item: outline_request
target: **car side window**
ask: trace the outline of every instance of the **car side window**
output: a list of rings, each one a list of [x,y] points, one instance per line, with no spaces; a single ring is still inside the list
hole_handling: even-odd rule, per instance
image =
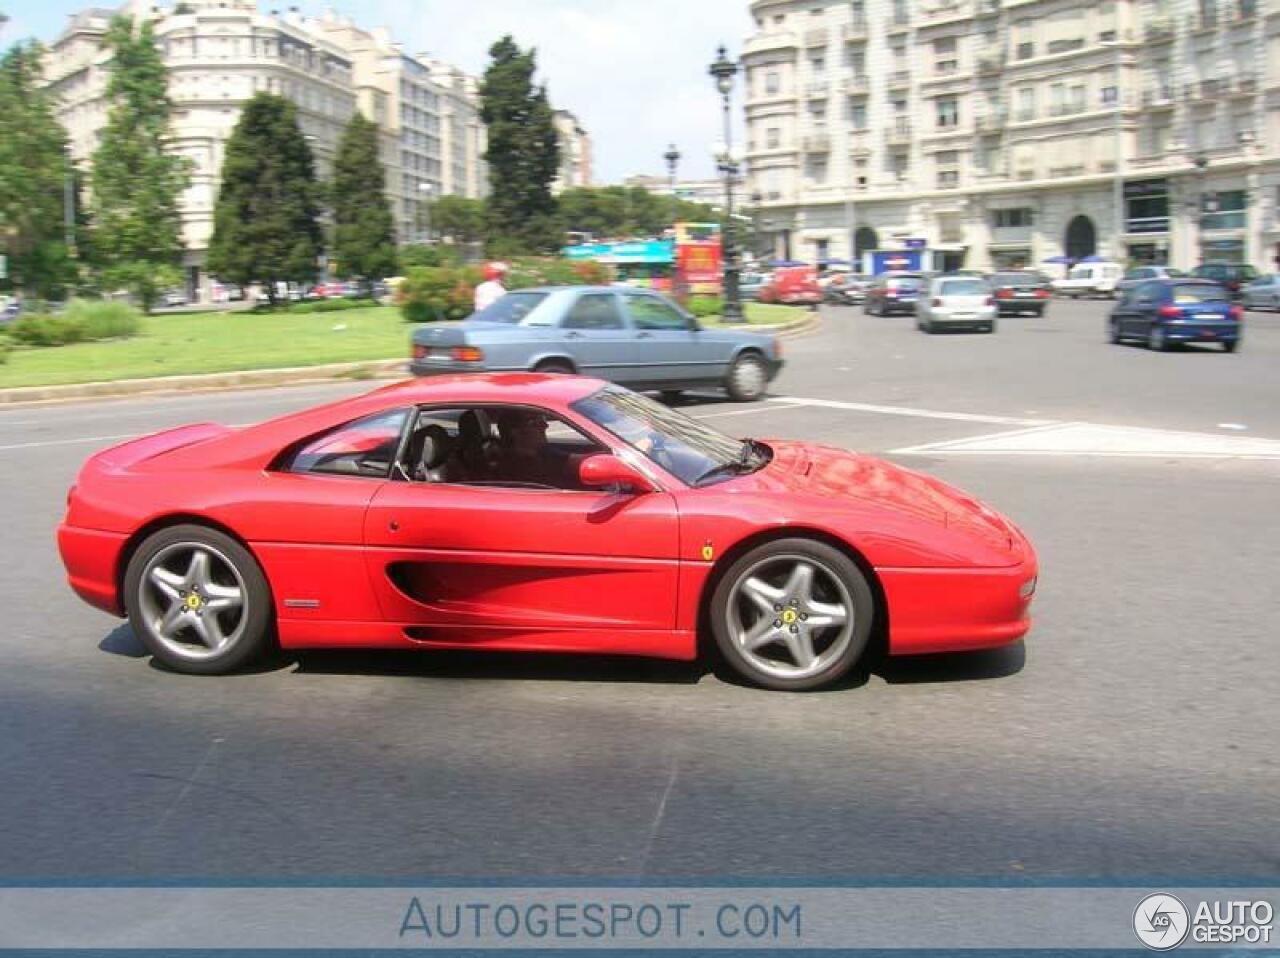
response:
[[[379,479],[389,478],[409,413],[408,409],[398,409],[368,417],[343,425],[306,442],[288,460],[287,470],[291,472],[351,476]]]
[[[626,297],[628,313],[634,326],[642,330],[683,330],[688,328],[688,322],[683,314],[665,302],[653,296],[634,295]]]
[[[569,329],[596,330],[621,329],[624,325],[614,294],[610,293],[581,294],[566,314],[560,328]]]

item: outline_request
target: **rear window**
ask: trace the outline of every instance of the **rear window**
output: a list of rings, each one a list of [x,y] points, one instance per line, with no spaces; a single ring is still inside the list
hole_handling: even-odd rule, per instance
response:
[[[992,278],[992,283],[997,286],[1019,287],[1040,285],[1041,279],[1033,274],[1021,273],[997,273]]]
[[[508,324],[518,324],[546,298],[549,293],[543,292],[514,292],[506,294],[484,309],[472,315],[470,319],[484,322]]]
[[[1222,287],[1206,284],[1175,284],[1172,289],[1172,301],[1179,305],[1190,305],[1203,302],[1218,302],[1227,300],[1226,292]]]
[[[886,287],[894,289],[918,289],[921,284],[918,278],[901,277],[899,278],[892,278],[886,281]]]
[[[940,286],[940,296],[984,296],[989,293],[989,289],[985,283],[980,280],[952,280],[943,282]]]

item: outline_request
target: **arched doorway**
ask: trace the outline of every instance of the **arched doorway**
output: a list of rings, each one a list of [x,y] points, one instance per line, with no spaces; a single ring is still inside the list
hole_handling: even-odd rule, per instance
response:
[[[1083,215],[1077,215],[1068,224],[1065,235],[1064,247],[1066,256],[1075,262],[1096,254],[1096,229],[1091,219]]]
[[[872,228],[863,226],[857,229],[854,235],[855,258],[859,263],[863,254],[873,250],[879,249],[878,233]]]

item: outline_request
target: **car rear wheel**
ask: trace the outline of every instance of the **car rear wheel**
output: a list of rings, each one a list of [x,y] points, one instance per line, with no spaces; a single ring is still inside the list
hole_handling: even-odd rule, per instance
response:
[[[1108,336],[1110,344],[1119,344],[1122,340],[1119,323],[1114,319],[1110,319],[1108,326]]]
[[[1235,353],[1238,347],[1238,340],[1228,340],[1221,343],[1223,350],[1228,353]]]
[[[875,614],[875,603],[871,587],[857,565],[846,555],[827,544],[800,538],[787,538],[764,543],[746,552],[725,571],[710,601],[710,621],[717,647],[728,664],[743,679],[770,689],[801,691],[816,688],[836,682],[850,670],[865,651]]]
[[[222,532],[198,525],[181,525],[162,529],[145,540],[134,553],[127,567],[124,584],[126,609],[133,630],[152,655],[171,670],[193,674],[223,674],[234,671],[267,651],[271,641],[272,604],[269,586],[255,559],[241,544]]]
[[[547,360],[540,363],[536,366],[534,371],[539,373],[550,374],[572,375],[575,371],[571,365],[566,361],[560,360]]]
[[[768,380],[767,370],[764,361],[757,353],[743,353],[735,359],[726,377],[725,387],[729,397],[735,401],[741,402],[758,400],[764,395]]]
[[[1148,336],[1148,348],[1154,351],[1167,351],[1168,347],[1168,342],[1163,327],[1157,325],[1153,325],[1150,330]]]

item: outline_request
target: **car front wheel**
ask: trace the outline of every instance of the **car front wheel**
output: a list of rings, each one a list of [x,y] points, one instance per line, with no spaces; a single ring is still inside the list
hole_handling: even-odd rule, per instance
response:
[[[803,538],[787,538],[764,543],[746,552],[726,570],[710,600],[710,622],[719,651],[739,677],[770,689],[799,691],[818,688],[839,680],[854,666],[866,648],[875,614],[875,603],[871,587],[857,565],[845,554],[827,544]]]
[[[147,649],[160,663],[178,672],[209,675],[231,673],[265,652],[271,641],[272,604],[269,586],[255,559],[239,542],[219,531],[199,525],[179,525],[160,530],[145,540],[133,554],[124,576],[125,603],[132,629]]]
[[[763,359],[755,353],[744,353],[736,358],[730,368],[725,381],[725,387],[729,397],[735,401],[741,402],[758,400],[764,395],[768,381],[768,373]]]

